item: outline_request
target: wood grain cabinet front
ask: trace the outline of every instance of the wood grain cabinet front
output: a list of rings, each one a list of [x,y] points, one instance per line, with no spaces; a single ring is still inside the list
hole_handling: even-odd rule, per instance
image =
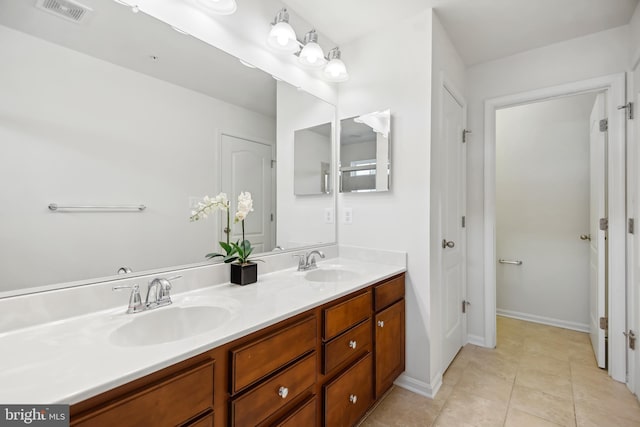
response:
[[[323,373],[327,374],[339,367],[355,359],[359,355],[371,350],[372,333],[370,317],[363,322],[328,342],[323,344]]]
[[[348,427],[355,425],[359,421],[369,408],[373,401],[373,381],[372,377],[373,367],[373,356],[369,353],[336,378],[332,380],[324,386],[324,426],[340,426]]]
[[[317,397],[311,397],[305,401],[293,410],[292,410],[290,414],[283,419],[273,424],[273,427],[315,427],[317,424]]]
[[[234,394],[253,384],[309,351],[315,349],[317,340],[317,328],[316,317],[314,316],[278,330],[275,332],[237,348],[231,350],[232,365],[231,370],[232,380],[230,393]]]
[[[231,402],[231,424],[238,427],[243,426],[256,426],[281,409],[292,402],[304,392],[309,390],[316,383],[316,354],[312,353],[282,372],[260,384]]]
[[[375,316],[375,358],[376,398],[380,398],[391,386],[393,382],[405,369],[405,313],[404,300],[400,300],[388,308],[382,311]]]
[[[104,426],[132,427],[147,426],[174,426],[182,424],[200,414],[213,409],[214,362],[210,360],[164,379],[154,384],[147,386],[128,395],[110,402],[85,414],[80,414],[72,419],[71,425],[75,427]]]
[[[372,302],[372,296],[370,290],[365,293],[353,297],[341,303],[332,306],[324,310],[323,339],[327,341],[343,332],[367,318],[371,316]]]

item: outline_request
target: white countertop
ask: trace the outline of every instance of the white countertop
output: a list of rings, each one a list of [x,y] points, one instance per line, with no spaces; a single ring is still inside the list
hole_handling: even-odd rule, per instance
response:
[[[109,337],[114,330],[140,316],[144,316],[166,307],[139,314],[125,314],[126,303],[120,308],[107,310],[0,334],[0,404],[33,404],[76,403],[216,347],[384,279],[405,271],[405,267],[340,258],[335,258],[318,264],[322,268],[341,267],[358,273],[357,279],[330,283],[309,282],[303,278],[304,273],[289,269],[260,276],[256,284],[241,286],[229,284],[218,285],[174,295],[172,307],[213,305],[227,308],[231,314],[218,326],[201,334],[176,341],[154,345],[124,347],[112,343]]]

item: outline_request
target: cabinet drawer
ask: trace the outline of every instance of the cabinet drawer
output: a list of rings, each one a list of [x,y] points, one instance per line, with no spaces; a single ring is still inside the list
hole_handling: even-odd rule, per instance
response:
[[[316,355],[314,352],[284,371],[231,402],[231,408],[232,426],[255,426],[278,410],[282,408],[314,384],[316,380]]]
[[[282,329],[263,338],[242,346],[231,351],[232,366],[231,377],[231,393],[234,394],[264,377],[309,351],[315,349],[317,334],[316,317],[311,317]]]
[[[124,427],[129,426],[136,427],[144,425],[177,425],[213,407],[214,361],[210,361],[181,372],[132,394],[125,398],[119,399],[84,416],[82,414],[74,420],[72,426],[113,426]]]
[[[317,399],[314,397],[301,405],[288,416],[279,422],[274,424],[274,427],[315,427],[317,424]]]
[[[324,310],[323,338],[327,341],[365,319],[370,317],[372,306],[372,293],[369,291],[365,293],[333,306]]]
[[[323,373],[326,374],[347,361],[352,360],[358,355],[371,350],[370,346],[372,334],[371,323],[369,318],[359,325],[328,342],[323,344],[324,361],[323,366]]]
[[[388,306],[404,297],[405,285],[404,281],[405,277],[401,275],[374,287],[374,294],[375,310],[376,312]]]
[[[325,412],[325,426],[353,426],[366,412],[372,402],[373,396],[373,385],[372,376],[373,370],[371,353],[369,353],[352,367],[333,381],[324,386]]]
[[[187,423],[180,427],[213,427],[214,425],[214,419],[213,412],[210,412],[205,416],[200,417],[193,421]]]

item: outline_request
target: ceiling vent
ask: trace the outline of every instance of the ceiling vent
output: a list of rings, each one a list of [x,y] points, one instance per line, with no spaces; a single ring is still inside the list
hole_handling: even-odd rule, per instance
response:
[[[80,23],[86,20],[92,10],[91,8],[71,0],[37,0],[36,4],[36,8],[46,11],[69,21]]]

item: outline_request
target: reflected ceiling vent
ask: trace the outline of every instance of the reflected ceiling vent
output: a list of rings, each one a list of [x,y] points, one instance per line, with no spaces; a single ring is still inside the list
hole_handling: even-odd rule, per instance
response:
[[[92,9],[86,6],[71,0],[37,0],[36,4],[36,8],[43,10],[72,22],[81,23],[87,19]]]

